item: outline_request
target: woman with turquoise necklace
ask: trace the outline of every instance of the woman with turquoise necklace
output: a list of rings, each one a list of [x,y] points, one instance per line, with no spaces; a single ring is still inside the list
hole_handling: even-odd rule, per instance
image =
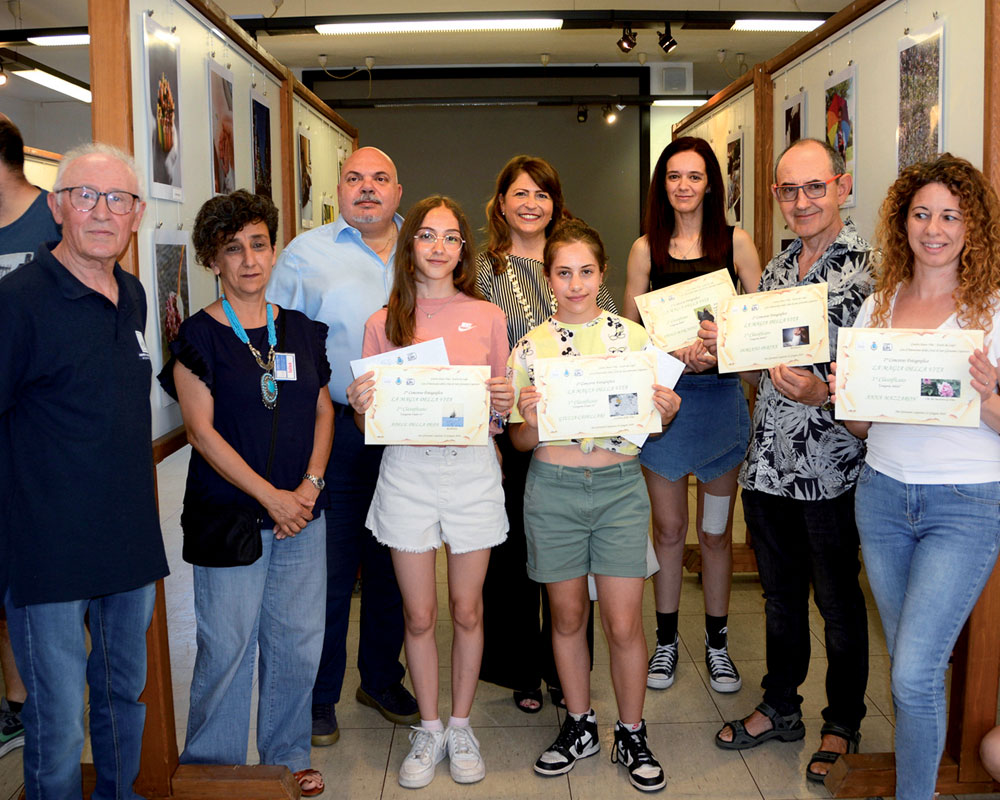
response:
[[[173,357],[158,377],[165,390],[179,401],[192,451],[181,520],[185,560],[193,564],[197,643],[186,740],[180,763],[245,764],[249,734],[253,664],[259,648],[259,699],[256,735],[260,764],[286,765],[298,781],[302,796],[313,797],[324,791],[323,775],[310,767],[311,694],[321,652],[325,624],[326,573],[323,478],[333,436],[333,410],[327,387],[331,371],[325,354],[326,326],[266,302],[265,291],[274,262],[278,212],[270,200],[242,190],[208,200],[197,214],[193,239],[198,260],[219,278],[223,296],[184,322],[171,348]]]

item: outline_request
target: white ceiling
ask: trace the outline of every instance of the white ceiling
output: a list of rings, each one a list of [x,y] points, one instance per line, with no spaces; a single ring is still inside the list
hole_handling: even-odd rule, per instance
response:
[[[680,46],[667,57],[658,49],[655,28],[635,27],[639,43],[633,52],[624,56],[615,45],[621,30],[566,30],[553,32],[436,34],[375,36],[260,35],[259,43],[282,63],[297,69],[318,69],[317,55],[327,53],[329,69],[363,66],[366,55],[376,57],[375,79],[380,67],[418,66],[539,65],[540,53],[550,53],[551,66],[636,64],[639,51],[647,54],[649,66],[678,62],[694,63],[694,90],[699,93],[713,93],[740,75],[735,54],[744,53],[747,67],[777,54],[798,39],[801,34],[749,33],[681,29],[676,23],[672,31]],[[617,9],[671,11],[729,11],[836,12],[848,4],[849,0],[535,0],[427,0],[416,10],[411,0],[282,0],[276,16],[303,16],[432,12],[469,12],[535,10],[584,10]],[[0,29],[87,25],[86,4],[80,0],[0,0]],[[23,48],[19,52],[82,80],[89,80],[87,47]],[[6,87],[0,88],[0,108],[5,95],[22,100],[41,102],[65,98],[13,76]],[[215,0],[230,15],[270,15],[277,0]],[[722,48],[728,52],[721,65],[716,54]]]

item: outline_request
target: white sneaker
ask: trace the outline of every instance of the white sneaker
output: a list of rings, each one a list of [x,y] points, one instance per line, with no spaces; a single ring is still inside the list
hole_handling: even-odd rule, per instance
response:
[[[486,774],[486,767],[481,755],[479,743],[470,726],[449,726],[445,733],[447,751],[450,761],[450,770],[453,780],[457,783],[474,783],[483,779]]]
[[[435,776],[435,767],[446,755],[446,739],[444,730],[433,731],[420,727],[414,726],[409,735],[411,747],[399,770],[399,784],[406,788],[420,788],[429,784]]]

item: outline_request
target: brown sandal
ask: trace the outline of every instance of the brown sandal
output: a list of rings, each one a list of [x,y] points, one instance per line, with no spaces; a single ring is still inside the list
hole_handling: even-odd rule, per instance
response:
[[[292,774],[299,786],[302,797],[314,797],[323,793],[325,789],[323,777],[319,771],[314,769],[309,768],[298,771]],[[313,788],[307,790],[303,785],[310,782],[313,784]]]

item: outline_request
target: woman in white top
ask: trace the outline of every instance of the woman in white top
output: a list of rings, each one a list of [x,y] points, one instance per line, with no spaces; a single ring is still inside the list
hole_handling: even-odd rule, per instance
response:
[[[944,676],[951,650],[994,565],[1000,545],[1000,402],[997,392],[1000,313],[1000,202],[986,178],[966,160],[945,153],[930,161],[906,168],[890,189],[881,209],[879,241],[884,257],[875,294],[865,301],[854,327],[984,330],[985,346],[969,358],[972,389],[981,395],[981,423],[974,428],[892,423],[846,422],[849,431],[868,441],[866,462],[857,484],[856,513],[865,566],[879,610],[892,664],[892,691],[895,709],[896,800],[931,800],[945,740]],[[830,375],[831,394],[836,388],[836,375]]]

